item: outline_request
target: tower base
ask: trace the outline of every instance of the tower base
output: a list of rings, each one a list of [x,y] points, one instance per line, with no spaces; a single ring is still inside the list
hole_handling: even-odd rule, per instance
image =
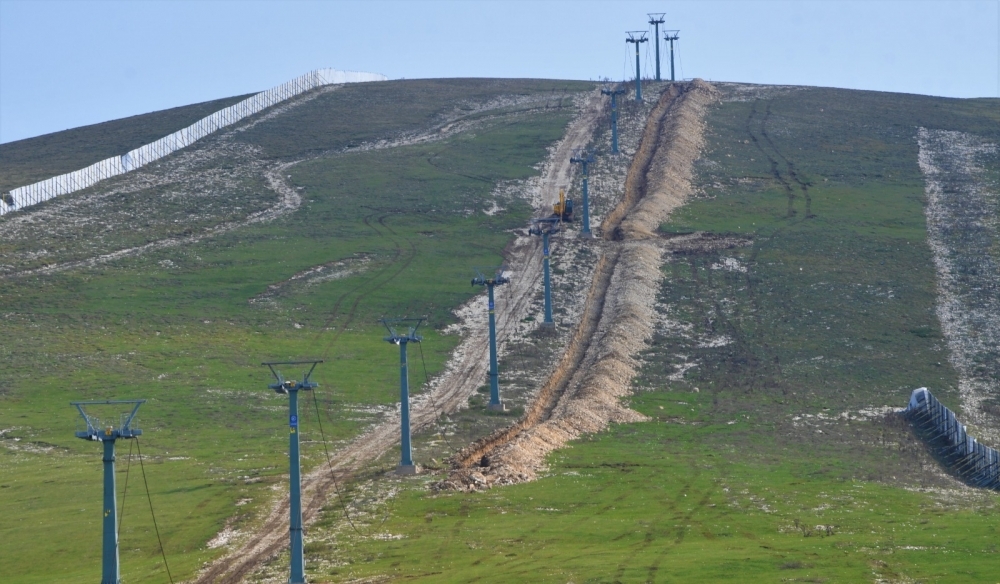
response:
[[[489,404],[487,409],[490,411],[494,411],[501,412],[507,411],[506,406],[503,402],[498,404]]]
[[[581,232],[579,237],[582,238],[587,239],[591,239],[595,237],[592,231],[588,232]]]
[[[407,465],[399,464],[394,472],[398,475],[414,475],[418,474],[418,469],[416,465]]]
[[[543,322],[538,326],[542,329],[545,329],[554,330],[556,326],[554,322]]]

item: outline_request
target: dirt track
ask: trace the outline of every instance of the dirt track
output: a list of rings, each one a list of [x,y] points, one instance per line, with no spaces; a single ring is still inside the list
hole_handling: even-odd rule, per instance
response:
[[[466,405],[470,396],[486,376],[488,364],[488,347],[486,331],[472,329],[457,349],[444,374],[438,378],[427,396],[414,401],[411,407],[411,428],[416,431],[434,422],[442,412],[453,412]],[[398,416],[392,416],[332,455],[332,464],[337,476],[331,476],[329,466],[321,465],[302,479],[304,522],[307,526],[315,520],[334,489],[336,482],[344,479],[367,463],[376,459],[398,442]],[[288,527],[287,519],[288,499],[284,497],[276,502],[260,530],[249,539],[209,566],[195,579],[197,583],[239,583],[261,563],[287,547]],[[558,188],[569,188],[572,169],[569,161],[573,149],[585,146],[590,138],[601,111],[602,99],[598,93],[593,93],[552,153],[534,198],[540,211],[549,207],[558,195]],[[500,315],[497,329],[502,332],[515,328],[508,325],[524,318],[528,311],[535,285],[540,280],[541,266],[540,241],[536,238],[518,237],[508,249],[506,254],[512,282],[503,293],[510,298],[508,310]]]

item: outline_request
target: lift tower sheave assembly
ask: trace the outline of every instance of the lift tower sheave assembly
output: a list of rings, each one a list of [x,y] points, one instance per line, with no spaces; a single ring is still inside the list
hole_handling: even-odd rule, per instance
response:
[[[635,43],[636,73],[636,102],[642,102],[641,87],[640,53],[639,48],[640,43],[646,42],[648,40],[646,37],[646,31],[627,31],[628,38],[626,40],[627,43]]]
[[[535,219],[533,225],[529,230],[529,234],[543,237],[543,269],[544,291],[544,318],[541,326],[544,328],[554,328],[555,324],[552,315],[551,287],[550,272],[550,257],[549,236],[559,232],[559,222],[554,218],[546,218],[542,219]]]
[[[664,34],[664,40],[670,42],[670,58],[671,78],[671,82],[675,81],[674,66],[674,41],[679,40],[679,30],[667,30]]]
[[[619,85],[612,88],[602,88],[600,92],[604,95],[609,95],[611,99],[611,118],[612,140],[612,154],[619,154],[618,139],[618,111],[617,96],[626,93],[625,89]]]
[[[103,463],[104,470],[103,515],[102,584],[121,584],[120,576],[118,546],[118,525],[115,471],[115,441],[121,439],[132,439],[142,434],[141,430],[132,426],[138,409],[147,400],[109,400],[99,401],[70,402],[76,407],[86,424],[85,430],[75,432],[75,436],[82,439],[104,442]],[[86,412],[85,406],[121,405],[132,405],[131,413],[120,415],[117,426],[107,421],[103,422],[97,417]]]
[[[581,164],[582,168],[582,226],[581,233],[583,237],[593,237],[590,227],[589,214],[588,175],[588,166],[595,161],[594,156],[584,150],[579,150],[571,157],[570,162],[576,164]]]
[[[398,319],[381,319],[380,321],[386,328],[389,333],[383,340],[400,346],[400,399],[401,433],[400,448],[401,454],[400,463],[396,470],[397,474],[416,474],[417,470],[412,458],[408,379],[407,346],[410,342],[417,343],[422,342],[422,336],[416,335],[416,330],[427,319],[423,318],[400,318]],[[408,330],[406,334],[399,334],[394,326],[401,323],[416,323],[412,326],[407,325]]]
[[[290,474],[289,478],[290,488],[290,573],[289,584],[305,584],[301,495],[301,484],[299,442],[298,392],[316,388],[319,384],[309,380],[314,368],[323,360],[303,360],[301,361],[271,362],[261,363],[269,368],[277,382],[268,386],[280,394],[289,394],[289,460]],[[312,366],[304,373],[301,381],[285,380],[281,373],[274,367],[281,365],[301,365],[307,364]]]
[[[500,401],[499,388],[499,379],[496,334],[495,302],[494,287],[509,283],[510,279],[503,275],[503,266],[495,269],[493,278],[486,277],[480,269],[476,268],[477,276],[470,281],[473,286],[486,286],[488,293],[489,339],[490,357],[490,401],[487,409],[493,411],[506,411],[506,406]]]
[[[656,43],[655,53],[656,75],[655,77],[656,81],[661,81],[660,68],[660,60],[659,25],[664,23],[664,18],[665,13],[647,13],[650,19],[648,23],[654,25],[654,35],[653,37]]]

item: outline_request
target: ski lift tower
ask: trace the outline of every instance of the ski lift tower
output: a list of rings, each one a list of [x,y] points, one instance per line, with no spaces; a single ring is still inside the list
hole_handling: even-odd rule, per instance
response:
[[[667,30],[665,33],[664,40],[669,41],[670,45],[670,55],[671,77],[671,82],[675,81],[674,66],[674,41],[679,40],[679,30]]]
[[[289,584],[305,584],[302,517],[301,504],[301,489],[299,443],[298,392],[310,390],[318,387],[318,383],[310,381],[310,377],[317,364],[322,363],[322,360],[303,360],[301,361],[271,362],[261,363],[269,368],[277,382],[268,386],[280,394],[289,394],[289,420],[290,510],[290,573]],[[304,365],[312,365],[299,381],[285,379],[275,367],[281,365]]]
[[[551,289],[550,278],[550,259],[549,236],[559,232],[559,223],[558,218],[550,217],[551,218],[535,219],[534,224],[529,230],[529,234],[543,237],[543,268],[544,290],[544,318],[541,326],[544,328],[554,328],[555,324],[552,315]]]
[[[389,333],[383,340],[400,346],[400,402],[401,424],[401,458],[400,463],[396,470],[397,474],[416,474],[417,469],[412,459],[411,434],[409,412],[408,370],[407,357],[407,345],[411,342],[418,343],[422,341],[422,337],[416,334],[416,330],[426,318],[401,318],[399,319],[381,319],[380,322],[385,326]],[[396,332],[395,324],[415,322],[414,326],[408,326],[408,332],[402,336]]]
[[[86,425],[84,430],[75,432],[75,436],[82,439],[103,442],[104,446],[103,463],[104,467],[102,577],[101,584],[120,584],[120,578],[117,528],[118,524],[116,494],[115,465],[115,441],[122,439],[132,439],[142,434],[141,430],[132,426],[137,410],[147,400],[110,400],[98,401],[70,402],[77,408]],[[103,421],[85,411],[85,406],[106,405],[126,405],[133,405],[130,413],[120,415],[117,426],[112,419]]]
[[[581,233],[582,237],[589,238],[593,237],[590,227],[589,212],[588,183],[588,165],[595,161],[593,154],[589,153],[585,150],[579,150],[570,159],[571,163],[579,163],[582,167],[582,226]]]
[[[640,54],[639,45],[644,42],[647,42],[646,31],[627,31],[628,38],[626,40],[627,43],[634,43],[636,48],[635,50],[636,66],[636,102],[642,102],[641,87]]]
[[[625,93],[625,89],[619,85],[612,88],[602,88],[600,92],[604,95],[609,95],[611,99],[611,118],[612,140],[612,154],[619,154],[618,139],[618,117],[617,96]]]
[[[649,19],[650,17],[649,24],[654,24],[654,34],[653,38],[656,43],[655,53],[656,73],[655,81],[661,81],[660,68],[660,62],[659,25],[664,23],[664,18],[665,13],[648,13]]]
[[[510,279],[503,275],[503,266],[495,269],[493,278],[487,278],[480,269],[476,268],[477,276],[470,281],[473,286],[485,286],[488,291],[489,343],[490,353],[490,402],[487,408],[492,411],[506,411],[506,406],[500,401],[499,390],[497,344],[496,339],[496,329],[495,308],[494,287],[509,283]]]

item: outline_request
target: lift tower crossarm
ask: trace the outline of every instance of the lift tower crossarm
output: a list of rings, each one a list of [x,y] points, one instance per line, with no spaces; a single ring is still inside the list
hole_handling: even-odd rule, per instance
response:
[[[612,88],[601,88],[602,95],[609,95],[611,99],[611,118],[612,140],[612,154],[619,154],[618,139],[618,126],[617,128],[618,117],[617,96],[626,93],[625,89],[619,85]]]
[[[654,35],[653,37],[656,41],[655,57],[656,61],[656,81],[661,81],[660,68],[659,29],[659,25],[665,23],[664,18],[665,13],[648,13],[649,19],[650,17],[649,24],[654,24]]]
[[[280,394],[289,394],[289,462],[290,506],[289,510],[290,522],[290,571],[289,584],[305,584],[304,567],[303,529],[301,502],[301,478],[299,445],[298,392],[315,389],[319,384],[311,381],[310,376],[318,364],[324,360],[298,360],[298,361],[265,362],[261,364],[268,367],[277,382],[267,386]],[[308,371],[304,373],[301,381],[285,379],[276,366],[283,365],[301,365],[302,363],[311,365]]]
[[[635,50],[636,64],[636,102],[642,102],[641,87],[640,54],[639,47],[640,43],[647,42],[646,31],[625,31],[628,36],[626,40],[627,43],[634,43],[636,48]]]
[[[383,318],[379,321],[385,326],[389,334],[383,340],[400,346],[400,411],[401,419],[400,462],[396,472],[400,474],[415,474],[417,470],[412,458],[408,379],[407,345],[412,342],[417,343],[421,342],[423,337],[416,334],[417,329],[427,318],[407,318],[387,319]],[[394,325],[413,322],[417,324],[408,327],[408,333],[399,335]]]

